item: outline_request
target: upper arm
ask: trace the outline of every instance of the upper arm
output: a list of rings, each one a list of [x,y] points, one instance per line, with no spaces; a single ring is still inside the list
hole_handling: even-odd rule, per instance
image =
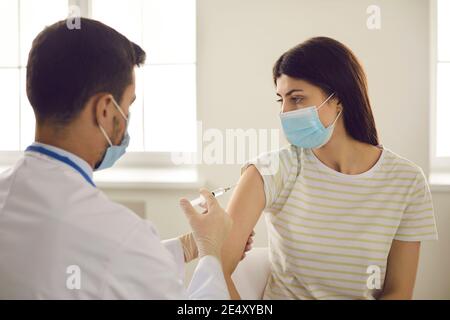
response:
[[[421,170],[415,180],[411,188],[410,196],[394,238],[395,240],[406,241],[412,241],[437,240],[438,238],[431,193],[424,174]]]
[[[229,203],[227,210],[233,221],[233,226],[229,237],[224,245],[223,254],[223,264],[225,273],[231,274],[239,262],[244,251],[247,240],[261,215],[264,209],[273,214],[278,210],[274,206],[282,190],[290,187],[289,180],[294,181],[299,168],[298,151],[295,147],[291,146],[279,150],[263,154],[256,159],[249,161],[243,168],[242,174],[237,187]]]
[[[420,247],[421,241],[437,239],[437,232],[431,195],[425,176],[420,168],[411,189],[410,198],[407,204],[392,243],[388,258],[386,274],[383,291],[382,298],[389,299],[411,299],[413,294],[414,285],[418,266]]]
[[[410,242],[394,240],[392,243],[388,258],[386,274],[383,290],[381,298],[406,299],[411,299],[413,295],[413,291],[415,282],[418,265],[420,248],[420,242]]]
[[[230,215],[233,221],[233,227],[223,249],[223,264],[225,272],[231,274],[240,260],[246,244],[247,240],[261,215],[265,205],[264,183],[261,175],[254,165],[250,165],[243,173],[227,207],[227,211]]]

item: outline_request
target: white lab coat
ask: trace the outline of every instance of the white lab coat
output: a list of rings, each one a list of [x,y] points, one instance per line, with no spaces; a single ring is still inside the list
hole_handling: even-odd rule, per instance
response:
[[[0,174],[0,299],[230,299],[221,266],[217,258],[210,256],[203,257],[199,262],[189,287],[184,287],[184,259],[181,244],[178,239],[161,242],[156,230],[151,223],[142,219],[125,207],[111,201],[98,189],[90,185],[76,170],[64,163],[36,152],[25,152],[24,157],[12,168]],[[92,170],[86,162],[74,155],[57,148],[44,145],[52,150],[70,158],[92,177]]]

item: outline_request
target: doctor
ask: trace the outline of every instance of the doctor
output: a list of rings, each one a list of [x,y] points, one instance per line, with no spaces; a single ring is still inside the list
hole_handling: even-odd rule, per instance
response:
[[[27,70],[27,94],[36,116],[36,140],[12,169],[0,174],[0,299],[230,299],[221,266],[221,247],[231,227],[231,219],[208,191],[201,191],[207,200],[205,215],[199,215],[185,198],[179,201],[194,232],[162,243],[154,226],[124,207],[109,200],[96,186],[92,178],[93,171],[108,168],[124,153],[130,138],[127,131],[130,117],[130,107],[135,99],[135,84],[134,67],[144,63],[145,54],[142,49],[108,26],[93,20],[81,19],[81,29],[69,30],[63,20],[43,30],[34,41],[29,56]],[[197,257],[201,258],[187,290],[183,285],[184,263]],[[170,119],[159,119],[166,122],[170,125]],[[184,97],[176,97],[178,103]],[[164,98],[174,99],[176,95]]]

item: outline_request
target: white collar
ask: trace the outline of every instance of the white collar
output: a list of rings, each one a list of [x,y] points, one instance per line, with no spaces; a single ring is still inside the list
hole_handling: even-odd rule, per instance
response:
[[[62,156],[64,156],[68,158],[76,164],[87,174],[88,174],[91,179],[93,178],[93,170],[92,168],[86,161],[72,153],[69,152],[63,149],[50,145],[38,142],[33,142],[32,146],[39,146],[47,149],[48,150],[52,151]]]

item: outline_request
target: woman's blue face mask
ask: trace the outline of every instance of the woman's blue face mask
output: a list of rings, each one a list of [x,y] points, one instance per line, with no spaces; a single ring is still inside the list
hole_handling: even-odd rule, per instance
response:
[[[101,125],[99,125],[100,129],[108,142],[109,145],[103,158],[97,166],[94,171],[106,169],[112,167],[115,163],[122,155],[126,153],[126,149],[129,145],[130,137],[128,133],[128,126],[131,114],[129,113],[127,118],[117,103],[113,98],[113,102],[116,107],[126,122],[126,129],[123,137],[120,144],[116,146],[112,144],[111,140],[104,129]]]
[[[332,124],[326,128],[324,126],[320,120],[318,113],[318,110],[333,97],[334,93],[332,93],[319,107],[313,106],[292,111],[280,113],[280,118],[284,133],[289,143],[298,147],[305,148],[319,148],[325,145],[330,140],[336,123],[342,112],[341,110]]]

